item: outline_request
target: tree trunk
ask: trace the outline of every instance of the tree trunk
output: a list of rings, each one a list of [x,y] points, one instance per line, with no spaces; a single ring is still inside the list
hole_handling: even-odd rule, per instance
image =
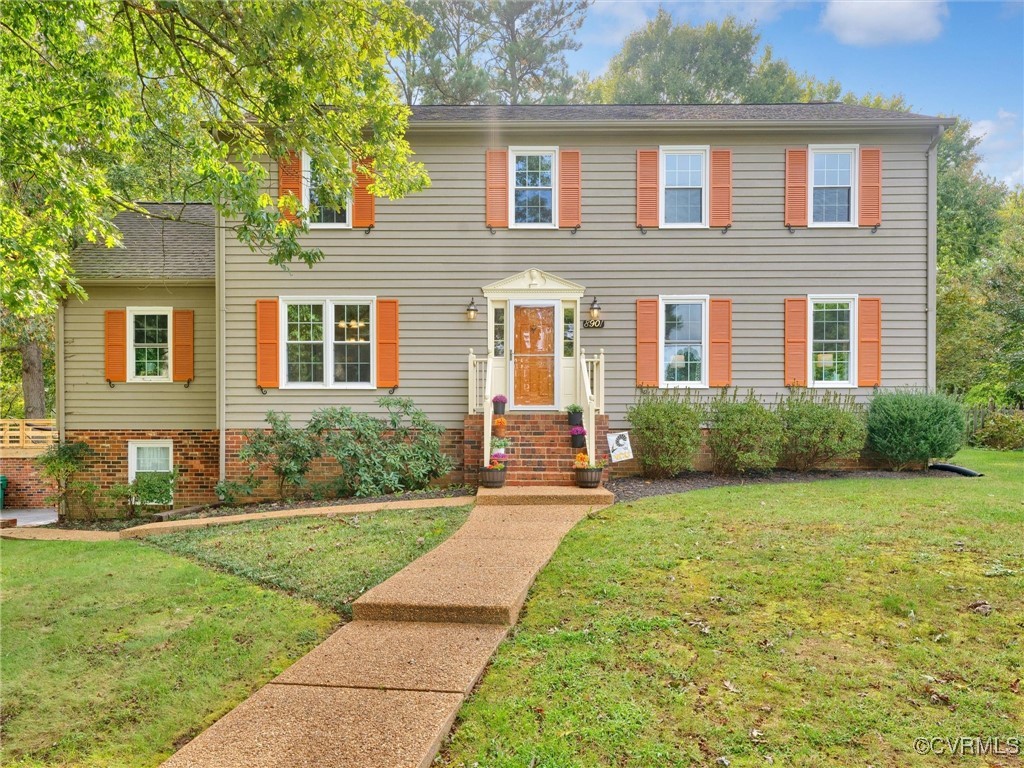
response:
[[[24,404],[24,418],[29,419],[41,419],[46,417],[44,376],[41,347],[35,341],[27,341],[20,346],[22,361],[22,384]]]

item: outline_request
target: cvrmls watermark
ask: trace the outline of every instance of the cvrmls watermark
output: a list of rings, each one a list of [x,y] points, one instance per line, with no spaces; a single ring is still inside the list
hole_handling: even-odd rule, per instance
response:
[[[1010,756],[1016,756],[1022,754],[1021,748],[1024,738],[1017,736],[1004,738],[998,737],[959,737],[917,737],[914,742],[914,750],[920,754],[967,756],[985,756],[989,755]]]

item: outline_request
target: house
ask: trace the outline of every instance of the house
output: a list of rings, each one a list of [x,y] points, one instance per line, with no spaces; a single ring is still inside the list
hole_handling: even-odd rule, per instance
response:
[[[427,106],[414,108],[407,137],[432,178],[431,188],[398,201],[375,200],[360,179],[345,210],[321,210],[302,239],[327,255],[316,267],[281,271],[216,224],[207,205],[185,209],[193,224],[173,224],[126,214],[120,219],[126,247],[113,251],[91,248],[78,255],[78,268],[90,300],[67,302],[60,316],[60,423],[64,439],[85,439],[100,452],[104,471],[124,479],[140,468],[181,467],[178,502],[208,499],[218,478],[241,475],[237,454],[244,430],[262,427],[267,410],[285,411],[299,424],[318,408],[337,404],[377,412],[376,399],[392,391],[411,398],[447,429],[445,445],[471,482],[490,436],[490,397],[507,394],[514,449],[510,483],[568,482],[572,453],[560,411],[574,401],[585,406],[592,454],[601,455],[605,431],[628,428],[625,414],[639,387],[678,388],[711,395],[728,386],[770,398],[792,386],[836,389],[867,399],[876,387],[935,387],[935,146],[947,119],[831,103],[771,105],[545,106]],[[315,200],[317,179],[300,152],[278,163],[267,160],[268,192]]]

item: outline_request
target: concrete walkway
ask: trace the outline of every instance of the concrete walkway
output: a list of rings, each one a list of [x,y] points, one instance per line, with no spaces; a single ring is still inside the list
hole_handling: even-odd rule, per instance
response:
[[[484,671],[487,662],[514,623],[537,573],[549,560],[565,534],[588,513],[608,506],[614,499],[607,490],[537,489],[481,494],[465,525],[452,537],[355,601],[352,621],[184,747],[164,764],[168,768],[301,768],[427,768],[433,760],[462,703]]]
[[[31,527],[56,523],[58,518],[56,510],[52,508],[22,508],[18,509],[6,508],[0,513],[0,521],[16,520],[17,527]]]

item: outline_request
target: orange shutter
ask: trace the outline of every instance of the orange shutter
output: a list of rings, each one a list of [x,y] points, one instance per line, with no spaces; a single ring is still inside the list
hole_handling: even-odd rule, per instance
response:
[[[373,179],[371,174],[356,170],[356,164],[352,163],[355,176],[352,199],[352,226],[356,228],[369,228],[375,226],[375,196],[369,192],[368,188]],[[372,166],[373,158],[368,158],[363,161],[364,166],[368,167]]]
[[[105,380],[113,382],[125,382],[127,378],[127,319],[126,310],[105,310]]]
[[[881,216],[882,152],[880,148],[861,148],[858,174],[859,182],[858,209],[859,226],[864,227],[880,226],[882,220]]]
[[[709,338],[708,383],[709,387],[727,387],[732,385],[731,368],[732,336],[732,299],[711,299],[709,303]]]
[[[278,299],[262,299],[256,301],[256,374],[257,386],[265,388],[277,388],[279,384],[279,322]]]
[[[188,382],[194,378],[194,310],[173,310],[173,327],[172,331],[173,341],[172,366],[174,382]]]
[[[377,325],[377,340],[376,344],[377,356],[377,388],[390,388],[399,386],[399,301],[395,299],[378,299],[376,303]]]
[[[658,170],[659,154],[658,150],[637,150],[636,208],[636,226],[641,227],[651,227],[655,228],[659,226],[659,174]]]
[[[508,227],[509,198],[508,181],[508,152],[504,149],[492,149],[486,151],[485,172],[486,179],[485,184],[485,224],[489,227]]]
[[[806,227],[808,223],[808,150],[804,148],[786,150],[785,189],[785,201],[784,222],[785,226],[800,227]]]
[[[659,299],[637,299],[636,304],[637,321],[636,338],[636,386],[641,387],[658,387],[660,383],[658,354],[659,342]]]
[[[857,352],[858,386],[871,387],[881,385],[881,299],[861,297],[858,302],[858,343]]]
[[[301,154],[292,151],[278,161],[278,178],[279,186],[278,193],[280,198],[290,194],[295,197],[300,206],[302,202],[302,159]],[[282,211],[284,218],[292,222],[297,221],[297,217],[290,211]]]
[[[722,227],[731,226],[732,222],[732,152],[728,149],[712,149],[710,155],[710,181],[709,226],[714,227]]]
[[[579,150],[560,150],[559,155],[558,180],[558,227],[563,228],[572,228],[581,226],[581,154]]]
[[[807,325],[808,303],[806,298],[786,298],[785,303],[784,357],[784,382],[786,386],[807,386],[807,350],[808,338]]]

